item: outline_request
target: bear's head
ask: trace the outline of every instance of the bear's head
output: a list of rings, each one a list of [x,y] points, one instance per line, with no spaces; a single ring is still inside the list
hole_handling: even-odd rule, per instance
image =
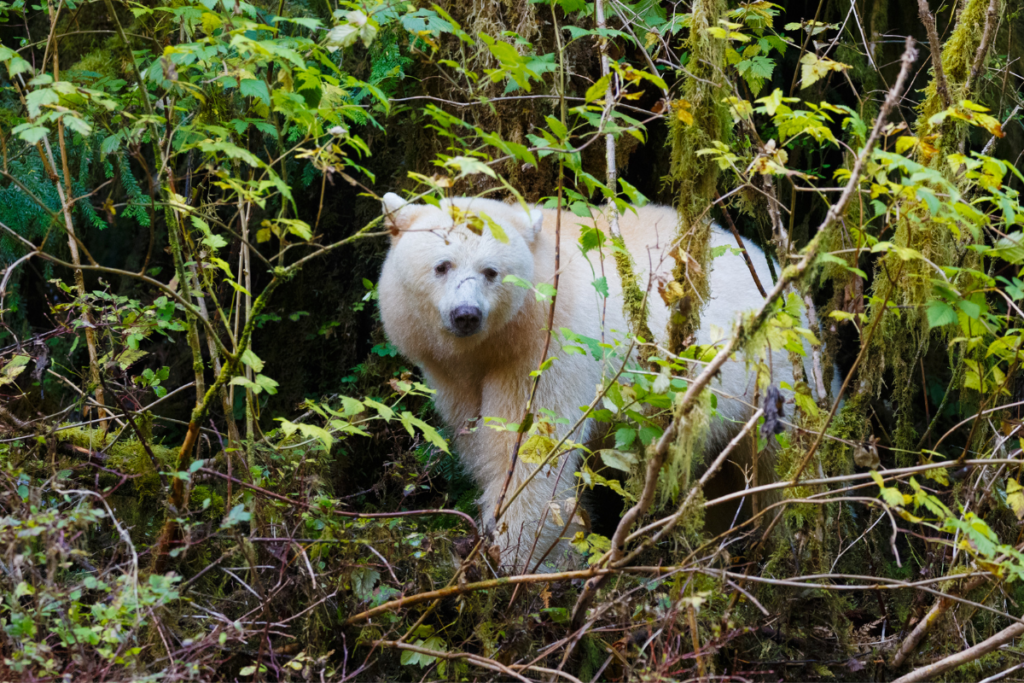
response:
[[[534,271],[533,248],[543,222],[543,212],[492,200],[468,197],[443,200],[439,206],[407,203],[393,192],[383,196],[385,222],[392,236],[392,242],[382,274],[380,286],[380,302],[386,330],[393,342],[412,333],[425,334],[424,324],[462,351],[475,346],[512,320],[525,303],[528,291],[514,281],[532,282]],[[421,328],[416,332],[396,329],[407,324]]]

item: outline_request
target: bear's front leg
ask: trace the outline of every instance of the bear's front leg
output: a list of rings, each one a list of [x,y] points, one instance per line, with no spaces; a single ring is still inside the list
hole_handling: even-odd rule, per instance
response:
[[[500,550],[502,566],[514,572],[533,571],[544,557],[540,571],[572,564],[572,550],[568,542],[582,527],[575,519],[576,479],[579,457],[576,451],[561,454],[552,464],[546,465],[519,491],[520,487],[539,466],[517,459],[502,504],[503,511],[496,522],[495,510],[502,493],[516,443],[516,433],[481,427],[471,440],[475,443],[467,450],[475,451],[474,466],[470,466],[483,489],[479,502],[485,530],[492,533]]]

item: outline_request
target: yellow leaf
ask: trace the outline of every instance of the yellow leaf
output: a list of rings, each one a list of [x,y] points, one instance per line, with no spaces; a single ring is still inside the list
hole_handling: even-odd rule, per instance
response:
[[[542,464],[547,456],[557,444],[557,441],[549,437],[535,434],[527,439],[520,449],[519,454],[519,459],[526,463],[535,464]]]
[[[1024,488],[1016,481],[1012,479],[1007,481],[1006,489],[1007,493],[1007,502],[1019,520],[1024,520]]]
[[[672,102],[672,107],[675,112],[677,119],[687,125],[693,125],[694,119],[692,112],[692,105],[686,99],[680,99]]]
[[[434,41],[432,37],[432,33],[428,30],[422,31],[417,31],[417,36],[435,50],[439,50],[439,46],[436,41]]]
[[[913,147],[918,144],[918,138],[913,136],[901,136],[897,139],[896,146],[896,151],[898,154],[902,154]]]
[[[22,354],[14,356],[11,361],[6,364],[0,374],[0,386],[11,383],[26,369],[28,364],[32,359],[29,355]]]
[[[816,55],[812,53],[807,53],[801,60],[802,69],[801,73],[802,79],[801,88],[806,88],[827,75],[829,71],[842,71],[850,68],[849,65],[826,58],[820,58]]]
[[[912,523],[921,523],[923,519],[912,514],[901,508],[897,508],[896,513],[905,520]]]
[[[203,30],[207,35],[212,35],[215,30],[221,27],[223,23],[219,16],[210,12],[204,12],[201,17],[201,21]]]

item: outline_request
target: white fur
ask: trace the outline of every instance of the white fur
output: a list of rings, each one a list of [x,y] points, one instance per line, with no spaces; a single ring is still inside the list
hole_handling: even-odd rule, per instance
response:
[[[455,198],[450,204],[488,217],[504,228],[509,243],[498,242],[487,228],[478,236],[463,225],[455,226],[449,211],[426,205],[409,205],[391,192],[384,197],[385,214],[394,237],[379,283],[380,308],[387,336],[405,356],[418,365],[436,394],[436,408],[455,436],[455,446],[465,466],[483,491],[479,503],[486,527],[493,526],[493,513],[511,460],[516,434],[483,426],[475,417],[498,417],[513,423],[521,420],[544,345],[549,304],[537,301],[531,292],[502,280],[510,274],[536,284],[553,282],[556,211],[522,208],[487,199]],[[608,342],[625,337],[628,327],[622,312],[622,291],[614,260],[609,255],[603,264],[584,258],[578,247],[580,225],[593,224],[564,211],[561,216],[561,269],[553,327]],[[522,570],[539,531],[531,566],[553,546],[548,562],[563,563],[567,544],[559,544],[560,528],[549,513],[543,526],[540,521],[552,500],[559,502],[565,517],[565,500],[575,496],[576,452],[563,456],[564,466],[540,473],[512,504],[496,531],[503,564]],[[558,357],[539,381],[535,405],[575,422],[595,396],[605,368],[590,355],[561,353],[559,335],[553,335],[549,356]],[[654,269],[656,277],[671,278],[672,260],[667,254],[678,225],[677,213],[668,207],[648,206],[620,216],[620,228],[644,284]],[[705,309],[698,342],[709,343],[712,324],[730,334],[738,312],[758,307],[762,301],[742,257],[728,252],[715,260],[710,274],[711,300]],[[740,400],[719,400],[719,411],[732,420],[746,420],[754,391],[753,376],[740,361],[725,365],[713,387]],[[483,317],[479,333],[459,337],[452,326],[451,312],[461,305],[478,307]],[[651,290],[649,324],[655,335],[664,335],[669,313],[654,286]],[[772,287],[763,252],[751,242],[744,241],[763,285]],[[774,354],[775,381],[793,381],[785,354]],[[512,492],[536,467],[519,461],[508,492]],[[602,274],[607,277],[610,297],[605,308],[591,282]],[[588,420],[572,438],[585,443],[595,435],[595,425]],[[711,245],[736,244],[732,236],[714,226]],[[443,261],[452,267],[442,276],[434,268]],[[572,523],[565,534],[569,539],[582,528]],[[727,433],[729,426],[717,427],[716,442]],[[608,234],[605,218],[598,217],[597,225]],[[489,280],[483,272],[490,267],[498,276]],[[560,426],[555,436],[563,436],[568,427]]]

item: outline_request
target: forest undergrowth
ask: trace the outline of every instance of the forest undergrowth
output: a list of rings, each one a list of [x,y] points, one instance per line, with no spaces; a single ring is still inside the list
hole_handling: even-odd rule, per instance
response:
[[[0,680],[127,680],[910,681],[1017,680],[1024,676],[1024,347],[1023,5],[1017,0],[797,2],[515,0],[330,2],[326,0],[0,1]],[[386,191],[437,206],[445,196],[476,195],[561,208],[584,222],[654,201],[677,209],[673,278],[652,282],[624,250],[616,220],[560,250],[616,254],[617,274],[595,275],[594,290],[608,297],[608,277],[621,277],[630,338],[621,347],[554,329],[580,353],[603,357],[628,347],[584,414],[607,430],[607,444],[586,451],[578,491],[589,530],[572,538],[578,566],[544,574],[507,572],[479,522],[478,491],[462,469],[424,377],[382,334],[376,281],[390,240],[380,205]],[[718,402],[711,379],[729,358],[751,358],[768,347],[789,350],[795,399],[781,408],[772,367],[752,362],[759,405],[737,434],[760,454],[741,491],[711,494],[707,485],[728,454],[702,448]],[[695,345],[709,269],[724,250],[708,246],[712,220],[764,246],[773,280],[752,282],[764,297],[722,344]],[[523,407],[518,456],[541,465],[565,452],[547,417]],[[658,296],[673,313],[666,336],[649,328],[646,302]],[[716,536],[707,520],[732,517],[744,500],[765,501]],[[522,282],[539,301],[559,303],[550,284]],[[551,504],[554,519],[582,514]]]

